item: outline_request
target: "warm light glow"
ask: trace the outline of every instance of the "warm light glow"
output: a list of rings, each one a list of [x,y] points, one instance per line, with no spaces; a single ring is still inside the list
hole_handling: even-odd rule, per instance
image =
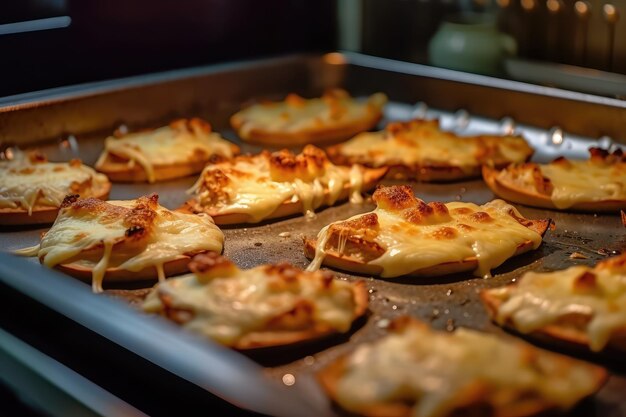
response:
[[[500,7],[505,8],[509,6],[510,4],[510,0],[496,0],[497,3]]]
[[[527,11],[533,10],[534,9],[536,5],[535,0],[521,0],[521,7]]]
[[[323,56],[323,59],[326,63],[334,65],[341,65],[346,64],[346,60],[344,56],[340,53],[335,52],[333,53],[328,53]]]
[[[608,3],[603,5],[603,10],[605,18],[608,22],[612,23],[616,22],[619,18],[618,10],[616,8],[613,4]]]
[[[292,386],[295,384],[296,380],[294,375],[288,373],[283,375],[282,380],[283,384],[287,386]]]
[[[590,7],[588,3],[584,1],[578,1],[577,0],[574,6],[576,13],[580,15],[581,16],[586,16],[589,12]]]
[[[559,128],[554,128],[552,131],[551,140],[554,145],[559,145],[563,143],[564,137],[563,131]]]
[[[562,4],[560,0],[547,0],[546,5],[547,9],[552,13],[556,13],[560,11],[562,7]]]

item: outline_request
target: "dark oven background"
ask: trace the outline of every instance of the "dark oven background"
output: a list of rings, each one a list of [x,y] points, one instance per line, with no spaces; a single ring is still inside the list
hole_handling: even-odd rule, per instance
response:
[[[5,0],[0,3],[0,72],[3,81],[0,85],[0,97],[39,89],[198,65],[294,52],[331,50],[335,47],[336,3],[331,0],[302,1],[296,0],[183,0],[175,1],[153,0]]]

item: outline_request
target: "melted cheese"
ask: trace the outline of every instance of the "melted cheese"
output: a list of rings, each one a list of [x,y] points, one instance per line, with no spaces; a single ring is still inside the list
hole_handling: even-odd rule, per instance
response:
[[[348,358],[345,373],[339,378],[336,395],[338,403],[346,409],[357,413],[367,410],[369,406],[399,402],[414,405],[411,415],[423,417],[442,417],[452,415],[455,410],[467,405],[467,390],[477,383],[485,389],[484,395],[503,393],[523,395],[529,393],[539,396],[558,408],[567,409],[596,389],[591,367],[585,364],[573,362],[563,366],[563,359],[552,354],[487,334],[465,329],[459,329],[452,333],[437,332],[426,328],[411,326],[399,334],[391,334],[376,342],[359,346]],[[478,405],[483,397],[478,393],[474,404]],[[534,353],[529,355],[531,348]]]
[[[131,168],[136,162],[144,169],[150,183],[156,180],[154,171],[156,166],[164,166],[185,163],[193,159],[198,159],[198,153],[208,160],[211,155],[219,155],[229,158],[233,156],[232,145],[218,134],[198,129],[194,130],[180,127],[166,126],[153,130],[128,134],[120,138],[108,137],[105,141],[105,148],[96,165],[97,169],[103,165],[110,154],[126,159]]]
[[[276,332],[281,329],[267,329],[268,324],[274,319],[289,313],[304,300],[313,305],[313,322],[340,332],[348,331],[355,317],[355,303],[352,284],[334,278],[329,285],[320,274],[303,273],[290,276],[290,280],[286,282],[276,275],[268,274],[264,265],[248,270],[239,270],[232,276],[219,275],[208,280],[198,278],[192,273],[160,283],[147,298],[143,308],[148,312],[157,312],[163,308],[158,295],[166,296],[173,307],[193,312],[190,320],[184,323],[183,327],[229,346],[236,345],[237,341],[249,334],[263,331]]]
[[[383,255],[368,263],[382,267],[381,277],[395,277],[408,274],[418,270],[442,264],[474,259],[479,263],[474,275],[489,277],[490,271],[514,255],[519,245],[531,241],[533,250],[538,248],[543,238],[536,232],[522,225],[508,214],[511,210],[519,216],[515,208],[500,200],[495,200],[481,206],[472,203],[454,202],[445,204],[452,217],[434,223],[418,224],[407,221],[397,213],[380,208],[372,211],[377,215],[380,229],[374,241],[386,250]],[[323,262],[332,224],[323,228],[318,234],[315,258],[309,266],[309,270],[317,270]],[[478,212],[485,212],[492,218],[488,221],[480,222],[472,219],[471,215]],[[454,237],[444,238],[437,232],[454,228]],[[366,214],[361,214],[347,220],[354,220]],[[470,229],[460,225],[470,225]],[[469,212],[460,214],[464,209]]]
[[[377,167],[392,165],[416,166],[421,167],[427,166],[456,167],[469,174],[482,164],[496,157],[511,162],[524,162],[532,152],[523,138],[507,136],[499,137],[460,137],[450,133],[441,131],[436,122],[425,122],[417,121],[407,130],[394,131],[365,132],[338,146],[340,154],[349,157],[358,162]],[[483,155],[485,147],[492,147],[498,149],[499,156],[489,154]]]
[[[540,165],[541,173],[552,181],[553,189],[551,198],[556,207],[561,209],[568,208],[577,203],[613,200],[626,201],[626,163],[606,164],[589,160],[587,161],[569,161],[569,164],[554,164]]]
[[[561,209],[567,209],[579,203],[587,203],[609,201],[626,201],[626,163],[622,162],[610,163],[591,159],[584,161],[560,161],[547,164],[537,164],[543,177],[549,179],[552,186],[550,197],[555,207]],[[520,172],[519,167],[514,167],[514,172],[504,169],[497,174],[497,180],[514,188],[523,188],[538,192],[531,168]]]
[[[0,208],[23,208],[31,214],[34,206],[40,206],[59,207],[66,195],[79,192],[83,198],[95,196],[94,192],[100,191],[109,182],[105,175],[97,173],[91,168],[75,161],[69,163],[31,162],[26,158],[19,158],[11,161],[0,162]]]
[[[267,153],[251,157],[235,158],[231,161],[207,166],[196,183],[188,192],[195,194],[194,199],[202,206],[208,208],[212,216],[227,214],[246,214],[250,216],[250,222],[258,222],[268,217],[284,203],[302,203],[302,212],[308,217],[313,217],[316,209],[322,206],[334,204],[346,187],[350,190],[350,201],[356,203],[362,202],[361,192],[364,184],[363,176],[365,170],[362,166],[342,167],[326,161],[323,172],[315,178],[299,178],[283,181],[272,179]],[[212,181],[212,171],[221,171],[229,178],[228,184],[220,188],[220,192],[224,194],[224,198],[216,201],[215,196],[207,182]]]
[[[252,130],[258,130],[269,133],[293,133],[322,130],[326,128],[355,123],[371,118],[373,113],[380,114],[382,107],[386,101],[386,96],[381,93],[374,94],[365,102],[359,102],[346,95],[329,98],[304,99],[292,95],[282,102],[273,102],[254,105],[234,115],[233,119],[239,119],[243,121],[238,133],[243,138],[249,138]]]
[[[118,253],[114,244],[123,240],[127,230],[123,216],[102,216],[89,212],[79,215],[71,215],[70,211],[61,211],[52,227],[43,237],[40,244],[33,248],[27,248],[15,253],[26,256],[38,256],[45,265],[51,267],[61,264],[70,264],[92,269],[94,292],[101,292],[106,269],[112,267],[133,272],[138,272],[148,267],[162,268],[163,264],[180,258],[185,254],[190,254],[202,251],[222,251],[223,235],[208,215],[193,215],[170,211],[158,205],[156,219],[148,239],[139,247],[130,248],[128,253]],[[109,201],[108,204],[129,208],[134,205],[134,200],[129,201]],[[103,252],[96,250],[95,254],[81,257],[82,252],[104,246]]]
[[[590,348],[595,351],[601,351],[611,339],[613,332],[626,327],[626,269],[592,268],[584,266],[575,266],[564,270],[545,273],[527,272],[517,285],[488,291],[490,295],[497,297],[502,303],[497,312],[496,319],[501,325],[510,320],[516,329],[523,333],[530,333],[554,324],[571,314],[585,316],[590,320],[579,329],[587,336]],[[576,283],[585,273],[595,275],[595,284],[588,289],[580,288]]]

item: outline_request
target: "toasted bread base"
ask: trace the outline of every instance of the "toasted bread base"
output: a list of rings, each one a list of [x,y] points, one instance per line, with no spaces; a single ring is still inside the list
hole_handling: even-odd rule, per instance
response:
[[[562,209],[556,208],[549,195],[540,194],[531,190],[527,190],[520,188],[515,188],[498,180],[497,175],[501,169],[483,166],[482,171],[483,178],[485,182],[495,195],[506,200],[530,206],[545,208],[556,210],[589,212],[614,212],[626,208],[626,201],[614,200],[607,200],[584,202],[576,203],[570,207]]]
[[[570,327],[563,323],[546,326],[536,331],[529,334],[530,337],[553,344],[564,345],[574,349],[578,349],[583,348],[591,352],[589,348],[590,341],[586,333],[572,324]],[[605,350],[609,351],[626,352],[626,325],[613,333],[610,341]],[[491,296],[487,290],[483,290],[480,294],[481,300],[492,320],[494,320],[502,303],[501,299]],[[507,320],[503,327],[516,332],[517,330],[511,320]]]
[[[512,389],[502,390],[502,395],[496,395],[490,400],[490,392],[480,381],[476,381],[460,392],[457,403],[459,407],[448,416],[518,417],[528,417],[551,416],[559,413],[555,406],[536,396],[528,396],[521,392],[516,392]],[[347,371],[348,355],[343,355],[317,373],[316,377],[321,386],[335,404],[342,407],[337,401],[338,393],[338,385],[341,378]],[[397,400],[392,402],[366,403],[354,415],[369,417],[410,417],[415,415],[412,409],[412,404],[406,401]],[[597,390],[608,380],[608,374],[603,368],[594,367],[593,379]],[[397,323],[392,323],[393,327]]]
[[[107,175],[112,182],[149,182],[148,178],[144,168],[136,162],[133,166],[129,166],[129,160],[118,157],[113,157],[109,154],[104,160],[97,162],[95,169]],[[212,155],[199,160],[191,160],[173,164],[153,166],[155,182],[163,181],[197,174],[201,172],[208,163],[217,158],[222,158],[216,155]],[[239,147],[232,145],[231,146],[234,155],[239,153]]]
[[[229,347],[242,351],[264,348],[297,344],[308,341],[312,341],[332,335],[338,332],[327,326],[317,325],[316,327],[306,330],[254,332],[250,333],[239,340],[234,345]],[[353,289],[355,303],[354,316],[353,322],[364,315],[366,313],[368,304],[368,292],[364,281],[355,281]],[[127,291],[123,290],[108,290],[104,292],[117,297],[122,298],[133,305],[140,306],[142,302],[150,292],[144,289]],[[161,302],[165,304],[167,309],[167,298],[160,297]]]
[[[452,415],[466,416],[503,417],[528,417],[550,415],[549,411],[557,411],[539,399],[528,399],[502,409],[494,410],[480,398],[483,394],[482,386],[478,382],[466,389],[463,393],[463,402],[467,405]],[[413,417],[412,407],[405,402],[397,401],[396,402],[367,404],[358,415],[366,417]],[[336,399],[339,380],[347,369],[347,357],[341,357],[317,374],[317,379],[334,402]]]
[[[107,268],[104,276],[103,283],[110,282],[141,281],[144,280],[155,280],[158,278],[156,266],[148,266],[136,272],[126,270],[115,267]],[[188,265],[191,260],[192,256],[182,255],[178,258],[163,264],[163,269],[166,277],[177,275],[189,272]],[[91,282],[93,269],[73,263],[68,264],[60,264],[54,267],[67,274],[86,282]]]
[[[463,169],[459,166],[447,165],[408,165],[398,162],[391,162],[385,165],[389,170],[386,177],[390,179],[401,180],[408,180],[422,182],[451,182],[479,178],[481,175],[481,165],[477,163],[478,165]],[[337,145],[326,148],[327,155],[332,162],[339,165],[345,165],[360,164],[372,168],[376,166],[360,158],[343,155],[340,150],[341,145]],[[505,168],[510,162],[496,162],[496,168]],[[533,155],[529,155],[529,158]]]
[[[380,275],[384,269],[381,266],[368,263],[357,257],[353,256],[345,255],[336,251],[327,249],[322,263],[327,266],[346,271],[353,272],[365,275]],[[447,275],[464,272],[473,271],[478,267],[478,261],[474,256],[461,261],[447,262],[432,266],[415,270],[408,274],[402,275],[408,277],[431,277]],[[543,236],[550,226],[552,222],[549,220],[527,220],[532,223],[526,226]],[[313,259],[315,255],[317,243],[316,239],[304,238],[304,254],[309,259]],[[532,242],[528,241],[519,245],[511,258],[532,250]]]
[[[231,117],[230,122],[232,127],[242,139],[248,142],[256,143],[265,145],[288,146],[334,142],[348,139],[359,133],[366,131],[376,126],[382,117],[382,111],[377,114],[372,114],[370,117],[333,127],[325,127],[317,129],[305,129],[294,132],[276,131],[270,131],[257,128],[252,128],[243,136],[241,130],[246,122],[246,119],[236,114]]]
[[[56,219],[60,208],[58,207],[35,205],[32,211],[32,215],[29,215],[28,210],[20,208],[0,208],[0,226],[18,226],[25,225],[52,224]],[[111,189],[111,183],[108,182],[99,189],[94,191],[94,196],[92,197],[102,200],[107,200]]]
[[[176,211],[191,213],[196,213],[203,212],[211,216],[217,225],[228,225],[246,223],[255,223],[252,216],[247,213],[221,213],[208,207],[203,207],[197,203],[195,199],[190,199]],[[301,200],[295,202],[287,201],[283,203],[278,207],[268,216],[255,222],[260,222],[294,215],[303,212],[303,205]],[[367,169],[364,175],[363,191],[368,191],[372,189],[380,179],[384,177],[387,172],[387,168],[380,168],[376,169]],[[348,198],[350,194],[350,186],[346,185],[335,202],[339,202]],[[324,193],[328,196],[328,190]],[[321,206],[320,209],[327,206]]]
[[[234,349],[243,351],[261,348],[288,345],[301,343],[307,341],[311,341],[339,333],[331,327],[317,324],[314,328],[305,330],[265,332],[256,332],[250,333],[238,340],[236,344],[232,346]],[[353,322],[365,314],[368,304],[368,292],[364,281],[356,281],[353,288],[353,292],[355,303],[354,317]]]

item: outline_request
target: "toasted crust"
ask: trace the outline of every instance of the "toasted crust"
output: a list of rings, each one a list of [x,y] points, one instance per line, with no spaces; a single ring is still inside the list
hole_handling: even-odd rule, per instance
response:
[[[28,210],[20,208],[0,208],[0,226],[30,225],[41,224],[50,224],[54,222],[58,214],[60,208],[58,207],[35,205],[32,211],[32,215],[29,215]],[[94,198],[101,200],[107,200],[111,189],[111,183],[107,182],[97,189],[93,190]]]
[[[210,219],[201,219],[194,216],[181,216],[159,206],[157,193],[124,202],[107,202],[94,198],[81,199],[78,195],[66,196],[62,203],[59,217],[51,229],[43,234],[41,244],[16,253],[26,256],[38,256],[41,263],[83,280],[91,280],[94,292],[102,292],[102,281],[129,281],[155,279],[187,272],[191,256],[211,250],[222,250],[223,235]],[[188,237],[184,244],[168,241],[169,237],[165,235],[155,235],[162,226],[170,236],[174,233]],[[164,243],[153,256],[137,259],[153,244],[157,245]],[[56,248],[59,258],[51,260],[46,257]],[[125,262],[134,261],[134,265],[126,266]],[[165,219],[160,223],[156,222],[157,218]],[[186,230],[176,227],[182,224]]]
[[[132,281],[157,280],[157,270],[155,266],[150,266],[134,272],[114,267],[107,268],[104,277],[104,282],[125,282]],[[178,258],[163,264],[163,269],[166,277],[173,276],[189,272],[189,264],[193,256],[182,255]],[[86,282],[91,282],[93,269],[74,263],[56,265],[55,268],[67,274]]]
[[[319,129],[304,129],[300,131],[291,133],[287,132],[271,132],[265,131],[259,128],[251,128],[247,137],[241,137],[250,142],[262,145],[277,146],[290,146],[308,144],[335,142],[347,139],[361,132],[366,131],[376,126],[382,117],[382,111],[365,119],[354,122],[350,125],[339,127]],[[235,115],[231,117],[230,122],[233,129],[240,132],[246,120]]]
[[[560,209],[556,207],[551,198],[550,181],[539,173],[535,175],[541,178],[535,178],[537,190],[515,186],[499,179],[498,174],[504,169],[521,171],[525,170],[534,169],[535,164],[527,164],[519,166],[499,167],[491,167],[484,165],[482,168],[482,175],[485,182],[495,195],[510,201],[530,206],[559,210],[591,212],[614,212],[626,207],[626,200],[620,200],[610,199],[597,201],[583,202],[577,202],[565,209]],[[620,162],[623,158],[621,152],[618,156],[596,148],[590,148],[591,159],[601,159],[608,162]],[[559,158],[555,162],[567,163],[564,158]],[[544,187],[547,182],[548,187]]]
[[[387,164],[388,172],[386,178],[397,180],[408,180],[422,182],[452,182],[462,180],[467,180],[480,177],[481,173],[480,165],[470,170],[466,171],[454,166],[436,165],[405,165],[397,163]],[[331,161],[336,164],[341,165],[345,165],[360,164],[369,167],[374,167],[374,165],[361,159],[338,154],[335,147],[329,147],[326,150]],[[502,168],[509,163],[505,163],[498,165]]]
[[[115,251],[128,251],[143,242],[149,235],[157,215],[158,197],[157,193],[137,198],[135,206],[130,209],[112,205],[93,198],[80,199],[76,196],[67,196],[61,207],[67,210],[84,211],[93,214],[97,213],[104,217],[119,217],[123,215],[126,232],[114,244]],[[150,266],[135,272],[115,267],[110,267],[105,270],[104,281],[127,281],[156,279],[158,275],[156,266]],[[67,263],[60,264],[55,266],[58,270],[85,281],[92,281],[93,267],[87,267],[70,259]],[[182,254],[177,258],[163,264],[163,270],[165,277],[179,274],[189,271],[188,265],[193,255],[198,253]],[[100,243],[94,246],[83,249],[77,257],[79,259],[101,258],[104,244]]]
[[[230,119],[231,125],[241,138],[248,141],[266,145],[273,145],[288,146],[337,141],[347,139],[359,133],[373,128],[382,118],[382,108],[387,99],[373,100],[373,95],[367,105],[368,112],[361,118],[337,122],[332,125],[305,128],[294,131],[268,130],[262,126],[255,125],[244,131],[243,127],[248,123],[254,123],[246,115],[245,110],[234,114]],[[332,101],[349,95],[344,90],[335,89],[324,94],[323,99]],[[306,105],[306,100],[294,94],[290,94],[284,101],[288,103],[296,102],[295,106]]]
[[[258,332],[248,334],[232,347],[243,351],[261,348],[278,346],[296,344],[307,341],[315,340],[337,333],[334,329],[321,325],[317,324],[314,328],[306,330],[294,331]],[[354,283],[353,292],[355,302],[354,319],[355,320],[364,315],[367,310],[368,302],[368,295],[366,286],[364,281],[358,281]]]
[[[476,156],[475,166],[463,168],[443,162],[425,162],[418,164],[407,164],[399,160],[389,160],[383,165],[389,167],[388,178],[399,180],[413,180],[423,182],[449,182],[480,177],[481,173],[481,165],[487,157],[494,167],[503,168],[511,162],[502,156],[494,155],[493,144],[488,145],[495,137],[483,135],[474,137],[475,139],[484,141],[482,153]],[[348,155],[343,152],[343,144],[337,144],[326,149],[328,155],[332,162],[342,165],[361,164],[365,166],[374,167],[380,166],[369,157],[365,155]],[[392,135],[401,132],[405,132],[420,126],[429,126],[438,130],[440,123],[436,120],[426,120],[416,119],[411,121],[390,123],[385,130],[387,134]],[[526,161],[532,157],[533,150],[526,144]],[[441,132],[445,135],[451,135],[450,133]],[[459,140],[466,140],[469,138],[459,138]]]
[[[210,210],[199,205],[196,200],[192,199],[186,202],[178,211],[193,213],[203,212],[209,214],[213,219],[217,225],[226,225],[248,223],[252,221],[252,216],[246,213],[227,213],[225,214]],[[273,212],[262,220],[270,220],[294,215],[303,212],[303,202],[299,200],[295,202],[287,201],[283,203]],[[368,191],[374,188],[377,183],[385,176],[388,168],[379,168],[377,169],[366,169],[364,174],[363,191]],[[346,185],[336,201],[341,201],[347,199],[350,193],[349,185]],[[327,190],[324,195],[329,195]]]
[[[312,317],[311,305],[306,299],[302,299],[292,310],[271,318],[269,322],[265,324],[265,330],[248,333],[236,341],[231,347],[238,350],[247,350],[294,344],[317,339],[337,333],[333,327],[315,321]],[[210,252],[205,255],[196,256],[190,264],[190,268],[198,280],[209,279],[217,277],[236,277],[240,270],[229,260],[216,253]],[[177,307],[172,299],[168,294],[159,292],[157,287],[156,294],[162,306],[158,312],[174,322],[182,324],[191,319],[194,314],[194,310]],[[303,271],[289,264],[284,263],[263,266],[265,273],[274,278],[278,278],[276,291],[280,291],[283,286],[285,291]],[[352,322],[366,313],[368,304],[368,292],[364,281],[357,281],[352,283],[351,287],[354,303]],[[335,277],[330,273],[322,272],[321,278],[324,285],[331,285]],[[302,323],[306,324],[308,328],[302,328]]]
[[[516,392],[511,389],[506,391],[497,399],[488,399],[489,391],[478,381],[459,393],[460,397],[458,403],[460,407],[449,416],[469,416],[478,415],[488,417],[530,417],[558,413],[556,406],[537,396],[528,396],[521,392]],[[348,355],[343,355],[322,370],[316,375],[318,381],[332,400],[336,402],[338,394],[338,383],[347,370]],[[414,415],[411,405],[405,401],[367,403],[357,414],[366,417],[409,417]],[[425,326],[421,321],[404,316],[392,321],[390,328],[392,332],[400,332],[408,326]],[[595,366],[589,366],[593,371],[593,380],[597,390],[608,380],[608,373],[602,368]],[[574,360],[564,357],[558,357],[564,362]]]
[[[349,233],[344,236],[343,252],[338,252],[334,247],[325,249],[323,264],[339,269],[370,275],[380,275],[384,269],[380,266],[368,263],[380,256],[386,251],[374,242],[361,238],[353,238]],[[406,186],[381,187],[374,194],[374,199],[378,206],[391,211],[402,212],[408,221],[419,223],[426,217],[437,216],[448,216],[448,209],[444,204],[435,202],[427,204],[416,199],[410,187]],[[469,257],[461,261],[447,262],[425,268],[417,269],[406,275],[416,277],[431,276],[439,276],[475,270],[478,266],[478,261],[476,257]],[[377,227],[375,219],[368,221],[367,214],[356,219],[335,224],[329,230],[329,242],[330,244],[343,229],[363,231]],[[512,212],[508,214],[524,226],[543,236],[553,223],[550,219],[538,220],[523,219]],[[304,238],[304,255],[311,260],[315,257],[317,239]],[[518,245],[513,256],[519,255],[532,249],[533,244],[530,240]]]
[[[130,168],[127,161],[120,162],[109,155],[98,165],[97,169],[101,172],[105,173],[113,182],[147,182],[148,178],[144,169],[136,164]],[[168,165],[154,165],[154,171],[155,181],[164,181],[170,179],[185,177],[196,174],[202,171],[208,160],[200,160]]]
[[[323,177],[326,169],[332,166],[324,151],[312,145],[307,145],[300,154],[295,154],[285,149],[277,152],[264,151],[260,154],[256,155],[239,156],[231,161],[208,167],[194,186],[193,190],[207,191],[211,201],[201,204],[196,197],[187,201],[178,211],[209,214],[218,225],[243,223],[268,220],[292,215],[303,212],[305,206],[300,198],[294,200],[291,196],[276,207],[274,211],[260,219],[242,208],[240,213],[221,209],[222,205],[229,206],[230,198],[226,190],[228,185],[231,181],[256,179],[260,188],[273,181],[283,183],[292,184],[297,180],[311,183],[317,178]],[[386,167],[375,169],[362,168],[362,182],[360,190],[365,191],[372,189],[375,185],[388,172]],[[351,185],[346,181],[335,202],[346,199],[350,195]],[[327,187],[319,197],[324,197],[322,207],[326,205],[330,192]],[[344,175],[348,175],[349,168],[342,168]],[[263,167],[258,172],[255,167]],[[239,164],[243,165],[242,169]]]
[[[169,164],[153,164],[154,178],[154,182],[189,176],[201,172],[204,167],[207,163],[218,163],[226,158],[217,154],[208,154],[204,152],[196,152],[193,156],[185,161]],[[95,166],[97,170],[106,174],[113,182],[145,182],[149,181],[148,175],[143,167],[137,163],[131,166],[129,164],[129,159],[109,153],[105,157],[98,160]],[[179,119],[171,122],[169,126],[173,129],[183,129],[193,132],[197,131],[211,133],[212,127],[206,122],[197,118],[190,119]],[[236,144],[229,143],[228,145],[233,155],[239,154],[240,149]],[[114,136],[119,137],[124,137],[116,132]]]
[[[574,349],[578,349],[582,348],[589,351],[590,340],[580,325],[587,323],[588,317],[575,314],[569,314],[560,319],[556,323],[545,326],[529,334],[530,337],[547,342],[551,344],[556,344]],[[612,333],[611,338],[604,351],[611,353],[626,352],[626,324]],[[489,290],[482,290],[480,294],[480,298],[492,320],[494,321],[503,302],[495,296],[491,294]],[[515,332],[516,329],[511,319],[504,322],[504,327]],[[509,285],[503,288],[514,288],[516,285]]]
[[[334,330],[321,326],[307,330],[294,331],[254,332],[241,339],[233,348],[241,351],[245,351],[264,348],[297,344],[304,342],[312,341],[329,336],[336,333]],[[355,316],[355,321],[366,313],[368,304],[368,295],[365,282],[361,281],[354,282]],[[117,297],[122,298],[134,305],[140,305],[151,290],[141,289],[128,291],[116,290],[106,290],[105,292]],[[167,298],[161,298],[162,302],[167,302]]]
[[[332,250],[327,250],[324,259],[324,264],[330,267],[342,270],[354,272],[366,275],[379,275],[382,271],[382,267],[364,262],[362,258],[355,256],[347,256]],[[403,276],[412,277],[430,277],[447,275],[471,271],[475,270],[478,266],[478,261],[474,256],[457,262],[447,262],[425,268],[418,269]],[[310,259],[314,259],[317,240],[313,239],[305,238],[304,243],[305,256]],[[538,221],[530,228],[543,235],[548,228],[550,223],[547,219]],[[520,255],[532,249],[532,242],[525,242],[518,246],[514,256]]]

